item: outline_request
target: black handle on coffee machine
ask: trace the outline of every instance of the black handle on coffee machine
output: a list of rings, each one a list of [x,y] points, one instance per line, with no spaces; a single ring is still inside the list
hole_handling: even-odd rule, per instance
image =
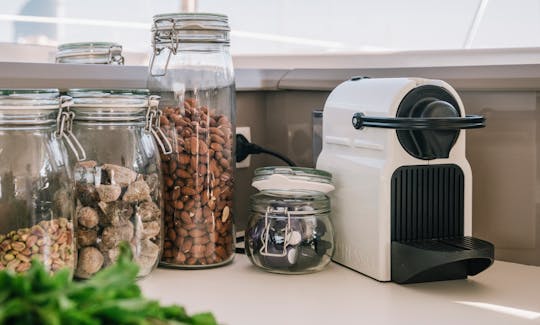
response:
[[[352,120],[353,127],[356,129],[362,129],[365,127],[371,127],[392,129],[401,130],[451,130],[468,129],[481,128],[485,127],[485,117],[478,115],[468,115],[465,117],[448,117],[438,118],[434,117],[426,118],[404,117],[370,117],[366,116],[362,113],[358,112],[353,115]]]

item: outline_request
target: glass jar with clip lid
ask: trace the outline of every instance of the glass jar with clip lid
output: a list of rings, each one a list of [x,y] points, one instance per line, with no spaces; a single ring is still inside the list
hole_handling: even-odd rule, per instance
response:
[[[157,108],[159,100],[158,96],[150,96],[148,90],[96,90],[72,89],[68,93],[74,99],[73,110],[76,114],[73,127],[73,131],[85,149],[88,159],[77,163],[75,169],[77,216],[77,240],[79,252],[79,259],[75,275],[80,278],[87,278],[114,262],[118,256],[120,242],[125,241],[130,242],[135,262],[140,266],[139,277],[147,276],[157,265],[163,246],[162,205],[162,188],[160,164],[160,150],[164,156],[171,152],[170,143],[161,131],[159,122],[161,113]]]
[[[261,191],[251,196],[251,217],[246,230],[246,252],[253,264],[273,273],[298,274],[314,272],[323,269],[330,261],[334,251],[334,232],[330,217],[330,200],[326,194],[334,189],[331,180],[331,174],[324,171],[309,168],[291,167],[268,167],[256,169],[252,185]]]
[[[33,258],[43,262],[47,270],[53,272],[63,268],[68,268],[73,271],[76,263],[76,250],[74,236],[74,222],[73,177],[64,143],[72,150],[77,160],[85,159],[85,153],[71,131],[73,113],[70,109],[71,99],[66,96],[59,97],[59,91],[55,89],[25,89],[9,90],[0,90],[0,270],[6,269],[18,272],[23,272],[29,269]]]
[[[122,55],[122,47],[120,44],[108,42],[82,42],[80,43],[67,43],[58,46],[56,57],[56,63],[83,64],[99,64],[124,65],[124,58]]]
[[[173,146],[173,154],[162,158],[163,173],[165,185],[165,243],[161,265],[177,268],[203,268],[224,265],[233,260],[235,240],[233,206],[233,194],[235,159],[234,145],[235,133],[235,98],[234,71],[229,50],[229,28],[227,16],[203,13],[181,13],[154,16],[152,45],[154,51],[149,66],[148,88],[154,93],[161,96],[160,109],[163,113],[161,127]]]

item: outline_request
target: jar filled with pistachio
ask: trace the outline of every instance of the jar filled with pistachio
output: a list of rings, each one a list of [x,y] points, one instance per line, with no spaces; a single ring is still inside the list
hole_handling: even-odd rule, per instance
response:
[[[164,155],[170,150],[170,146],[160,131],[159,124],[158,97],[149,96],[148,90],[69,90],[69,94],[74,100],[73,110],[76,115],[73,127],[73,131],[87,152],[87,160],[75,164],[77,239],[79,257],[75,275],[79,278],[88,278],[103,268],[115,262],[119,253],[119,244],[123,241],[130,242],[135,262],[140,266],[139,277],[146,276],[156,267],[161,254],[163,238],[162,215],[162,191],[160,167],[160,149]]]
[[[74,207],[72,174],[68,165],[68,154],[63,140],[73,149],[76,157],[83,160],[84,154],[70,130],[71,121],[73,114],[69,109],[70,99],[66,97],[60,98],[58,90],[54,89],[0,90],[0,271],[5,269],[17,272],[23,272],[29,269],[33,259],[41,261],[49,271],[53,272],[63,268],[74,269],[76,261],[76,252],[73,221]]]

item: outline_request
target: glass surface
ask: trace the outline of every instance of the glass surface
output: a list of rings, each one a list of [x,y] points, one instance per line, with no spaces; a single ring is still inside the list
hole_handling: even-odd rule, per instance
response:
[[[251,215],[246,232],[246,253],[253,264],[273,273],[296,274],[309,273],[322,270],[330,261],[334,251],[334,232],[330,217],[329,209],[330,205],[329,198],[322,193],[303,191],[263,191],[251,196]]]
[[[72,174],[67,164],[68,160],[66,149],[60,139],[55,136],[55,115],[58,111],[58,91],[42,91],[32,90],[24,91],[2,90],[0,98],[0,269],[7,269],[22,273],[29,269],[31,260],[36,258],[44,263],[47,269],[53,272],[63,268],[74,269],[76,261],[73,216],[74,210]],[[50,101],[57,104],[50,106]],[[16,100],[17,94],[22,95]]]
[[[297,167],[284,167],[280,166],[276,167],[272,166],[273,167],[267,167],[259,168],[255,170],[255,175],[253,181],[261,180],[266,179],[270,176],[276,174],[295,180],[302,180],[311,182],[318,183],[330,184],[332,176],[331,173],[321,170],[311,168]]]
[[[173,146],[173,155],[162,156],[162,165],[165,187],[164,195],[165,203],[165,235],[164,252],[161,265],[184,268],[201,268],[226,264],[234,258],[233,187],[234,181],[235,95],[233,66],[226,43],[213,43],[199,42],[190,37],[190,33],[198,35],[200,30],[190,30],[186,28],[181,31],[184,39],[190,39],[190,42],[180,41],[177,54],[171,56],[166,70],[166,62],[169,54],[166,48],[157,56],[147,84],[151,92],[161,96],[160,107],[162,111],[161,126]],[[223,19],[220,15],[216,19]],[[208,22],[200,25],[212,24]],[[205,29],[203,34],[208,35]]]
[[[116,43],[106,42],[88,42],[86,43],[73,43],[63,44],[59,46],[56,55],[56,63],[87,64],[101,64],[124,65],[124,58],[122,55],[122,46]]]
[[[87,278],[114,262],[118,256],[120,242],[125,241],[130,242],[135,262],[140,266],[139,277],[147,276],[157,265],[162,249],[163,239],[161,178],[159,153],[152,135],[144,129],[146,109],[140,105],[148,101],[135,98],[130,100],[125,93],[118,94],[114,91],[105,91],[107,96],[97,97],[96,91],[88,92],[74,90],[69,92],[77,95],[73,109],[77,115],[73,127],[73,131],[86,151],[87,161],[77,163],[75,170],[78,227],[77,232],[79,259],[75,275],[80,278]]]

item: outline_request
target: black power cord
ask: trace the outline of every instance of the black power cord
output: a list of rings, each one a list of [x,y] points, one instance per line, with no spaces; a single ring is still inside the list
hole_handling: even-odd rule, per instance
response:
[[[275,157],[285,162],[290,166],[295,167],[296,165],[292,160],[279,153],[269,150],[255,144],[249,142],[245,136],[241,134],[236,134],[236,162],[240,162],[247,158],[250,154],[267,154]],[[236,244],[240,243],[245,242],[245,236],[241,233],[236,233]],[[235,252],[239,254],[245,254],[245,247],[236,247]]]
[[[259,154],[264,153],[275,157],[285,162],[290,166],[295,167],[296,165],[292,160],[285,156],[281,154],[264,148],[258,145],[249,142],[245,136],[241,134],[236,134],[236,162],[240,162],[247,158],[251,154]]]

